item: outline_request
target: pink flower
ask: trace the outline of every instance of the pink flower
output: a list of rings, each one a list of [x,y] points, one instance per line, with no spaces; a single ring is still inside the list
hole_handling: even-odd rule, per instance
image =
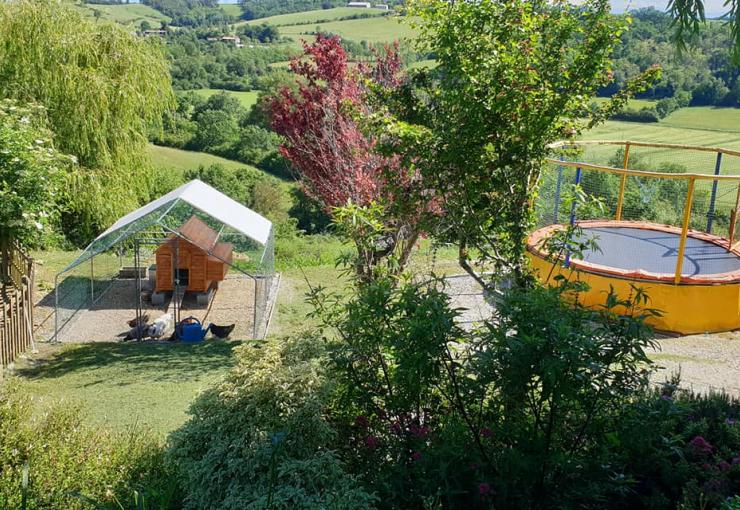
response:
[[[697,454],[710,454],[713,449],[712,445],[707,442],[702,436],[697,436],[692,439],[690,443]]]
[[[491,429],[487,427],[484,427],[480,429],[480,433],[482,437],[488,438],[492,437],[492,433],[493,434]]]
[[[489,494],[491,492],[491,488],[489,484],[484,482],[485,483],[480,483],[478,487],[479,494],[484,496]]]
[[[363,415],[358,415],[355,420],[354,425],[357,427],[362,428],[366,428],[369,426],[369,422],[367,418]]]
[[[422,454],[419,452],[414,452],[411,457],[412,460],[415,461],[420,461],[422,458]]]
[[[703,469],[708,471],[712,469],[712,466],[708,463],[703,463],[702,466]]]
[[[731,465],[727,462],[723,460],[718,463],[718,467],[720,470],[721,471],[728,471],[731,469]]]
[[[373,449],[377,448],[379,446],[380,442],[378,438],[372,435],[370,435],[365,438],[365,443],[368,448]]]

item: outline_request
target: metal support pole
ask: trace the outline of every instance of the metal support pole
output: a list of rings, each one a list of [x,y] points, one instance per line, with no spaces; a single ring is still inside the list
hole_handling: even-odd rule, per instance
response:
[[[574,199],[571,205],[571,207],[569,223],[571,227],[575,225],[576,221],[576,213],[577,203]],[[582,173],[581,167],[577,167],[576,170],[575,181],[575,185],[579,185],[581,181]],[[565,267],[568,267],[570,262],[570,253],[566,253],[565,260]]]
[[[92,306],[94,302],[94,267],[93,262],[94,260],[94,256],[90,258],[90,284],[91,298],[90,305],[92,308]]]
[[[685,249],[687,235],[691,216],[691,211],[695,184],[695,180],[693,177],[689,179],[689,185],[684,208],[684,213],[681,236],[677,256],[677,260],[674,281],[675,284],[679,284],[681,279],[681,274]]]
[[[711,233],[715,209],[716,198],[718,185],[718,181],[716,179],[713,183],[709,207],[707,214],[707,225],[706,229],[707,233]],[[722,152],[717,153],[714,175],[720,175],[722,158]]]
[[[617,221],[621,220],[623,206],[624,194],[625,193],[627,174],[622,174],[620,181],[620,185],[616,212],[615,219]],[[628,169],[629,164],[630,144],[626,142],[623,163],[623,167],[625,170]]]
[[[559,207],[561,190],[561,186],[563,177],[563,173],[564,167],[559,165],[557,168],[558,173],[555,192],[554,201],[553,220],[553,224],[558,224]],[[561,155],[560,159],[562,162],[565,158]]]
[[[55,277],[55,314],[54,312],[55,318],[55,326],[53,339],[53,343],[58,342],[59,320],[59,273]]]

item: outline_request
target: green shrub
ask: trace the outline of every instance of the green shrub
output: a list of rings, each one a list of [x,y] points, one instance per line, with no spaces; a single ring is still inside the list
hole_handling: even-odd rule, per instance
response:
[[[179,507],[176,480],[164,464],[163,450],[154,438],[141,429],[124,433],[114,433],[99,429],[94,430],[83,425],[78,411],[73,407],[55,404],[42,414],[35,414],[31,400],[14,381],[0,385],[0,508],[21,508],[24,499],[26,509],[86,509],[91,507],[79,495],[98,501],[103,508],[133,508],[134,490],[148,500],[148,508],[166,509]],[[28,485],[24,488],[24,465],[28,471]]]
[[[627,108],[613,116],[612,119],[615,120],[634,122],[648,123],[659,122],[660,116],[655,107],[645,107],[638,110]]]
[[[325,378],[326,361],[322,345],[315,337],[297,338],[245,345],[238,350],[238,365],[224,383],[200,396],[191,408],[192,419],[172,435],[171,459],[178,466],[182,485],[188,489],[184,508],[255,509],[365,509],[371,507],[374,498],[361,489],[357,477],[347,474],[344,464],[332,450],[336,435],[324,412],[331,386]]]
[[[359,282],[347,298],[329,295],[319,288],[310,295],[331,347],[330,360],[338,390],[332,417],[340,433],[344,456],[380,497],[381,508],[422,508],[428,497],[439,501],[444,508],[570,508],[618,495],[620,483],[611,483],[608,451],[610,433],[619,422],[623,407],[646,385],[650,364],[644,350],[651,344],[649,329],[643,323],[644,296],[637,291],[631,303],[609,295],[603,309],[597,311],[563,303],[561,292],[575,290],[569,286],[559,289],[532,288],[510,290],[498,304],[496,321],[469,333],[455,325],[459,311],[452,308],[440,280],[418,283],[378,278]],[[628,317],[616,316],[614,310],[627,308]]]

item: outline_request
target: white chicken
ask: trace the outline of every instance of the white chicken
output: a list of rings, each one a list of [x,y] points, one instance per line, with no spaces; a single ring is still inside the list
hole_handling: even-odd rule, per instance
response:
[[[172,316],[170,313],[166,313],[154,320],[152,324],[148,326],[147,331],[147,335],[152,338],[157,339],[161,338],[164,334],[170,327],[172,324]]]

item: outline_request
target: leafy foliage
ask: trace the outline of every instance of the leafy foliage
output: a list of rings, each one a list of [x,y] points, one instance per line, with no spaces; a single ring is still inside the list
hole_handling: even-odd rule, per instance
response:
[[[282,88],[270,104],[273,128],[286,139],[280,150],[295,170],[307,195],[322,204],[324,211],[343,215],[336,223],[367,224],[372,237],[361,233],[351,238],[361,255],[355,268],[365,279],[372,278],[377,268],[396,251],[400,254],[394,267],[386,264],[384,268],[398,271],[404,267],[424,227],[426,213],[434,209],[434,194],[426,185],[411,161],[407,164],[399,158],[376,150],[377,136],[363,128],[361,119],[372,115],[372,103],[366,99],[372,89],[391,90],[400,84],[400,60],[394,48],[387,47],[384,53],[378,55],[374,66],[352,70],[338,37],[327,38],[319,34],[314,44],[304,46],[308,60],[292,60],[291,68],[298,76],[296,88]]]
[[[612,102],[585,123],[578,120],[588,109],[588,98],[610,81],[611,55],[619,40],[623,24],[610,14],[608,1],[593,0],[574,6],[567,3],[534,2],[518,0],[449,3],[443,1],[425,0],[413,3],[413,13],[420,17],[420,49],[436,54],[438,68],[420,71],[390,109],[400,121],[388,130],[396,137],[388,137],[395,149],[415,160],[432,187],[445,196],[442,238],[458,245],[460,264],[483,285],[490,285],[472,266],[474,257],[481,268],[511,270],[520,281],[524,274],[524,242],[530,226],[533,198],[549,142],[576,135],[584,126],[596,124],[625,104],[627,97],[644,86],[639,80],[630,84]]]
[[[96,23],[85,18],[72,6],[50,0],[24,1],[0,4],[0,96],[41,104],[47,109],[50,126],[59,150],[76,157],[81,167],[68,182],[67,191],[63,197],[65,234],[75,242],[85,243],[96,233],[149,197],[150,184],[145,153],[147,129],[161,122],[162,112],[171,105],[170,78],[161,50],[150,42],[137,38],[121,27],[106,23]]]
[[[45,110],[38,106],[19,107],[14,101],[4,100],[0,102],[0,226],[0,238],[8,236],[16,239],[25,245],[33,247],[45,244],[59,231],[59,195],[66,176],[74,168],[72,159],[56,151],[52,141],[52,135],[48,130]]]
[[[335,434],[323,411],[331,386],[325,378],[325,357],[321,343],[310,336],[259,344],[245,344],[238,353],[239,366],[219,387],[211,389],[198,398],[191,410],[193,418],[172,436],[171,457],[179,465],[182,484],[189,488],[184,508],[256,509],[371,509],[374,498],[362,489],[356,477],[348,474],[343,463],[332,450]]]
[[[177,507],[179,494],[173,475],[164,462],[163,451],[158,443],[145,431],[116,434],[100,430],[92,430],[83,425],[76,409],[56,403],[43,414],[36,414],[29,398],[15,382],[9,381],[0,386],[0,507],[7,508],[46,509],[51,508],[85,509],[90,507],[79,495],[92,499],[109,508],[136,508],[127,504],[133,500],[135,492],[148,501],[151,508],[169,509]]]

